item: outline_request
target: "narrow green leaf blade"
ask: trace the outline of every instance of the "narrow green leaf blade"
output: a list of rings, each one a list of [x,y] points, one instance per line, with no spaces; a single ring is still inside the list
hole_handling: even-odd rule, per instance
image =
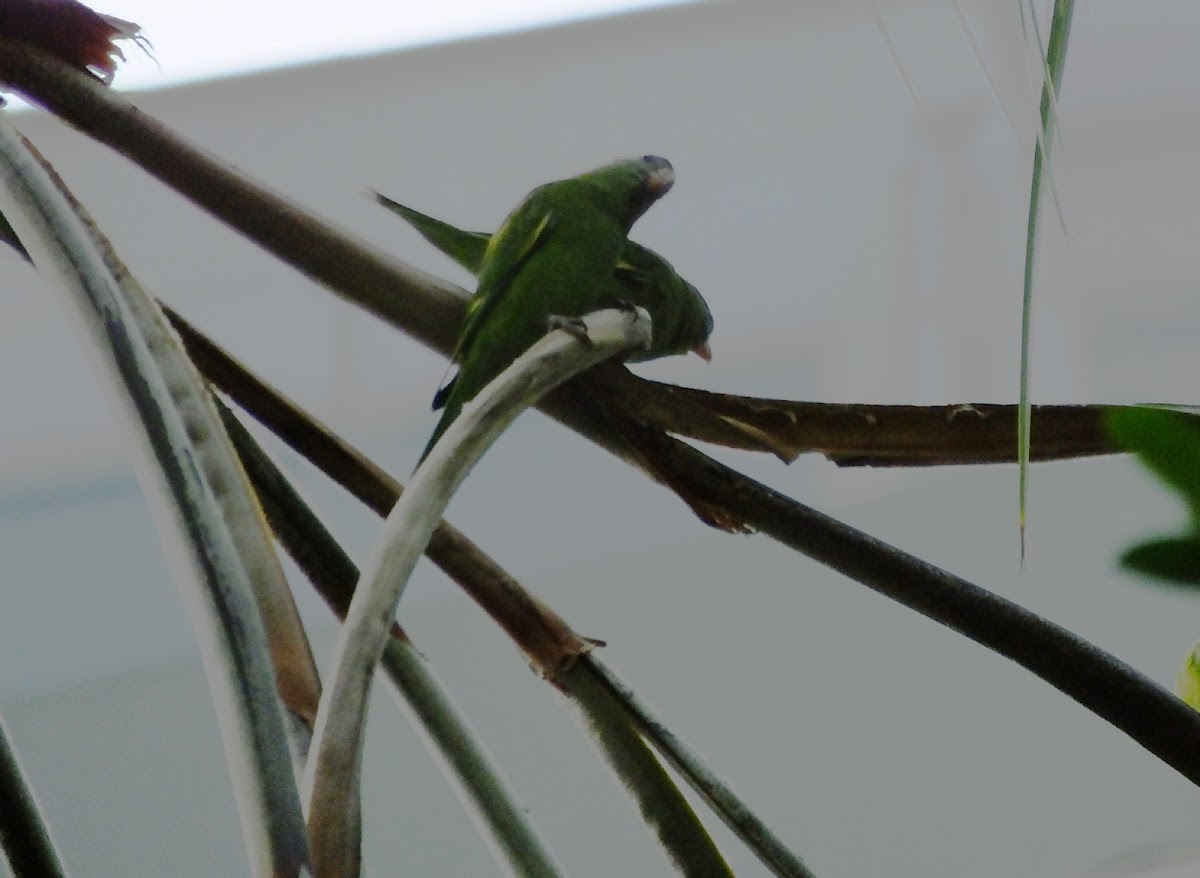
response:
[[[1120,565],[1128,571],[1159,580],[1165,585],[1182,586],[1192,590],[1200,589],[1200,536],[1152,539],[1127,549],[1120,557]]]
[[[1169,410],[1132,407],[1114,410],[1107,416],[1107,426],[1114,439],[1130,451],[1165,484],[1180,495],[1189,508],[1189,520],[1183,534],[1149,540],[1127,549],[1120,558],[1120,565],[1127,570],[1171,584],[1200,588],[1200,428],[1184,415]]]
[[[1030,367],[1030,351],[1033,280],[1043,167],[1049,168],[1049,158],[1057,117],[1056,99],[1060,90],[1074,5],[1073,0],[1056,0],[1048,44],[1044,58],[1045,78],[1040,106],[1040,130],[1034,154],[1029,213],[1028,213],[1021,328],[1018,429],[1019,495],[1019,525],[1022,560],[1024,556],[1024,544],[1028,491],[1028,475],[1031,438]]]

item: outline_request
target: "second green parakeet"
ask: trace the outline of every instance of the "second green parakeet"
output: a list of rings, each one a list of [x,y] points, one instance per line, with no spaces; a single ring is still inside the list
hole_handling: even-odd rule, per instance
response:
[[[637,290],[654,285],[660,263],[675,275],[668,265],[645,248],[637,248],[642,267],[628,259],[628,230],[650,205],[669,190],[674,180],[670,163],[654,155],[639,159],[619,161],[579,176],[543,185],[529,194],[491,237],[462,232],[431,220],[427,225],[439,239],[426,235],[479,278],[477,288],[467,310],[453,357],[459,372],[435,394],[434,406],[446,408],[423,454],[422,460],[468,400],[546,332],[549,316],[577,317],[601,307],[610,307],[625,301],[641,305]],[[692,346],[707,352],[705,342],[712,323],[701,299],[700,338]],[[651,311],[654,338],[660,339],[659,316]],[[662,319],[667,335],[673,322],[664,310]],[[620,284],[613,283],[619,272],[626,280]]]

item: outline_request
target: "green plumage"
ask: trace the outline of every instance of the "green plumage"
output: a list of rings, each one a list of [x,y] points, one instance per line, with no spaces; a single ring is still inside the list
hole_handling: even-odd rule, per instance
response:
[[[655,253],[628,240],[629,227],[670,187],[673,176],[667,160],[649,156],[642,159],[617,162],[583,175],[538,187],[512,212],[495,235],[465,232],[378,195],[380,202],[410,222],[424,237],[478,278],[477,292],[470,302],[453,357],[459,368],[456,376],[435,395],[434,408],[445,405],[443,416],[422,456],[422,460],[468,400],[546,332],[549,315],[574,317],[625,301],[646,308],[653,321],[653,347],[638,358],[645,359],[694,350],[707,357],[706,342],[712,328],[712,318],[700,294]]]
[[[713,329],[713,320],[707,305],[696,287],[681,277],[669,262],[655,252],[631,240],[626,239],[606,292],[611,302],[626,301],[645,308],[652,318],[653,338],[650,349],[633,352],[629,361],[637,362],[690,352],[704,347]],[[376,193],[378,202],[403,218],[437,249],[473,275],[477,275],[491,236],[484,232],[464,231]]]

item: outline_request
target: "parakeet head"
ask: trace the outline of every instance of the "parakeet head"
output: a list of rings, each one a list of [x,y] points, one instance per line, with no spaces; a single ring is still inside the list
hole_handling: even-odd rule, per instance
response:
[[[667,159],[651,154],[638,159],[620,160],[573,178],[604,211],[622,222],[627,231],[646,211],[653,203],[667,193],[674,183],[674,169]]]

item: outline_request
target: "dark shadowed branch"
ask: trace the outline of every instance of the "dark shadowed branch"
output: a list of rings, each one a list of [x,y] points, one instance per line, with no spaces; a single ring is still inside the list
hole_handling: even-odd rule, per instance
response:
[[[0,721],[0,803],[0,852],[14,875],[32,878],[63,878],[66,874],[32,792],[26,783],[15,753],[10,744],[6,727]]]
[[[724,507],[763,533],[817,561],[1013,660],[1118,728],[1196,784],[1200,785],[1200,714],[1129,665],[1069,631],[997,595],[794,500],[715,461],[682,442],[648,431],[647,440],[659,446],[661,465],[696,494]]]

